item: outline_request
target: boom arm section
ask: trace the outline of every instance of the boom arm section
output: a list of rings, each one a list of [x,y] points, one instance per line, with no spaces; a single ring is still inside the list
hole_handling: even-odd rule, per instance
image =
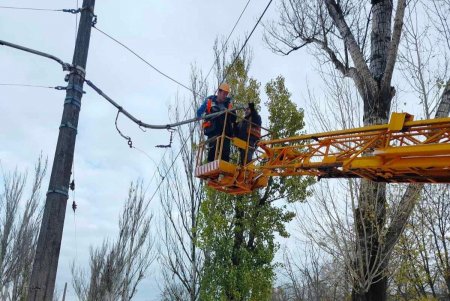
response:
[[[292,137],[273,140],[263,140],[258,143],[258,147],[262,154],[255,160],[245,166],[241,166],[220,160],[208,164],[213,168],[205,169],[209,171],[204,174],[205,166],[199,165],[196,170],[196,176],[207,180],[208,185],[215,189],[234,194],[241,194],[248,193],[267,184],[267,178],[274,176],[297,176],[306,175],[321,178],[365,178],[377,182],[400,183],[450,183],[450,118],[444,118],[414,121],[413,116],[406,113],[392,113],[389,124],[369,126],[359,128]]]
[[[391,182],[450,183],[450,118],[446,118],[417,121],[412,121],[412,116],[406,113],[393,113],[389,124],[370,126],[360,128],[274,140],[262,141],[259,145],[265,152],[268,159],[265,163],[255,167],[263,172],[267,176],[281,176],[310,175],[325,178],[351,178],[358,177],[380,182]]]

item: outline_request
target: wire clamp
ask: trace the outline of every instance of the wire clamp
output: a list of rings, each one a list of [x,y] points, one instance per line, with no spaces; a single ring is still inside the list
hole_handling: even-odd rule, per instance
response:
[[[92,27],[96,27],[95,26],[97,23],[97,15],[96,15],[92,13],[93,14]]]
[[[86,73],[86,72],[84,68],[80,66],[76,66],[68,64],[66,65],[68,66],[63,65],[63,69],[64,71],[68,71],[70,72],[69,74],[65,76],[65,81],[68,82],[69,80],[70,75],[76,75],[80,76],[84,81]]]
[[[72,207],[74,214],[77,208],[77,205],[75,201],[75,199],[72,204]]]
[[[127,140],[127,143],[130,148],[133,148],[132,140],[131,137],[127,136],[122,133],[118,127],[117,121],[118,121],[119,114],[122,112],[123,108],[119,106],[115,121],[115,125],[118,132],[123,138]]]
[[[170,137],[169,144],[165,145],[157,145],[154,147],[161,148],[171,148],[173,140],[173,134],[176,130],[172,128],[171,129],[169,125],[167,125],[167,129],[170,133]]]
[[[62,63],[63,71],[70,71],[71,65],[72,64],[67,63],[63,63],[63,65]]]
[[[48,190],[46,195],[48,195],[52,193],[55,193],[60,194],[68,198],[69,196],[68,192],[65,188],[64,190],[62,189],[50,189]]]
[[[66,88],[66,90],[74,90],[80,93],[84,94],[86,93],[83,89],[81,85],[73,84],[69,84]]]
[[[65,123],[62,123],[59,128],[59,129],[64,128],[66,127],[74,130],[77,135],[77,129],[74,125],[69,122]]]
[[[75,14],[79,13],[83,10],[79,8],[77,9],[62,9],[62,12],[65,12]]]
[[[81,99],[75,96],[68,96],[65,98],[64,105],[67,104],[71,104],[77,106],[79,108],[81,108]]]
[[[70,71],[71,71],[71,73],[78,75],[80,75],[83,79],[84,80],[86,72],[84,68],[80,66],[73,66],[72,64],[72,67]]]

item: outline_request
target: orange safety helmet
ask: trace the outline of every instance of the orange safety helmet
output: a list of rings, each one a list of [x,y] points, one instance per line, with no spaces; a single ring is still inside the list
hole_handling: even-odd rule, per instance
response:
[[[218,89],[221,90],[222,90],[228,93],[230,92],[230,86],[226,83],[222,83],[220,84]]]

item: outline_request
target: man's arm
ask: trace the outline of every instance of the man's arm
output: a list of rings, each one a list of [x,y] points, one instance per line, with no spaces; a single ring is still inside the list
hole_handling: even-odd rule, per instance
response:
[[[206,111],[207,101],[207,100],[206,98],[198,109],[197,112],[197,118],[201,118],[202,114]]]
[[[262,124],[262,121],[261,116],[257,113],[255,112],[254,120],[253,117],[252,118],[253,122],[259,126],[260,128]]]

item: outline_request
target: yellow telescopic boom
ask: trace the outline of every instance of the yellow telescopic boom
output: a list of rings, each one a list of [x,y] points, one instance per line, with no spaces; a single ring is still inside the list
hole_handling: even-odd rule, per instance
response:
[[[207,180],[208,185],[218,190],[233,194],[240,194],[249,193],[258,188],[265,186],[269,176],[296,176],[303,175],[316,176],[320,178],[365,178],[377,182],[400,183],[450,183],[450,118],[444,118],[414,121],[413,116],[406,113],[392,113],[389,124],[370,126],[346,130],[337,131],[272,140],[263,140],[258,143],[260,154],[259,158],[244,166],[240,166],[220,160],[209,163],[209,169],[203,164],[199,164],[196,170],[196,176]]]

